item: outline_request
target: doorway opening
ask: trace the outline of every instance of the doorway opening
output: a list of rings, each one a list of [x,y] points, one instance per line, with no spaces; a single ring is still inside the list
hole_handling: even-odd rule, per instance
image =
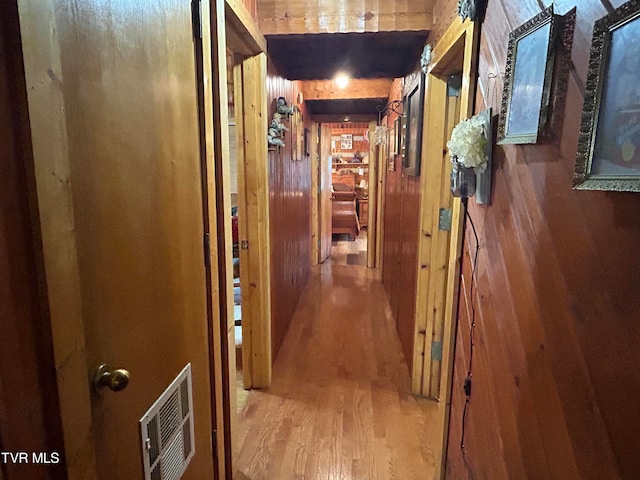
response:
[[[355,265],[379,268],[380,252],[381,245],[375,241],[380,237],[381,220],[378,218],[380,185],[377,181],[381,151],[369,141],[370,134],[375,128],[375,122],[354,122],[344,121],[338,122],[314,124],[318,135],[317,142],[320,146],[314,169],[314,193],[317,192],[312,215],[314,226],[313,237],[316,249],[312,253],[314,263],[328,263],[336,265]]]
[[[329,168],[331,175],[331,216],[332,220],[331,231],[332,237],[331,256],[325,261],[333,264],[367,266],[367,234],[368,227],[370,162],[368,134],[369,123],[347,122],[327,124],[330,130],[330,156],[323,158],[321,162],[328,162],[320,168]]]

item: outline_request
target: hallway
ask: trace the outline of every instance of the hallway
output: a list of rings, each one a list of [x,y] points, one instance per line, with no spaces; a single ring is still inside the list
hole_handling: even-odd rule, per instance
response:
[[[272,386],[268,389],[250,391],[246,409],[239,415],[238,454],[235,478],[240,480],[301,479],[427,479],[433,476],[434,460],[429,444],[427,419],[430,401],[411,396],[409,374],[384,291],[376,271],[357,266],[341,266],[326,264],[314,267],[274,366]]]

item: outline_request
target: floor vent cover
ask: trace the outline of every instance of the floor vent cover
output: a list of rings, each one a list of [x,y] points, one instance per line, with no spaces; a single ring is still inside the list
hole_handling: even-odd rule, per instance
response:
[[[191,366],[189,363],[140,420],[143,457],[144,462],[145,480],[176,480],[181,478],[195,452],[194,447],[194,432]]]

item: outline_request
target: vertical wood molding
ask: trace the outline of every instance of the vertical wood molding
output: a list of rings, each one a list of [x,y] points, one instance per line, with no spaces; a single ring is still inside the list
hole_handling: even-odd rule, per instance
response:
[[[369,164],[369,201],[367,233],[367,268],[376,268],[376,250],[378,233],[377,222],[378,196],[378,182],[377,180],[378,170],[377,154],[381,149],[375,145],[373,140],[376,123],[375,121],[371,121],[368,126],[369,130],[369,150],[368,154]]]
[[[235,350],[230,348],[228,335],[229,325],[233,325],[233,295],[229,288],[233,282],[230,178],[228,112],[227,67],[225,10],[225,0],[211,0],[207,3],[210,36],[205,45],[209,45],[209,52],[204,48],[205,65],[210,61],[211,73],[210,82],[205,103],[206,111],[212,114],[209,118],[212,144],[207,143],[208,151],[207,157],[211,159],[211,171],[209,191],[209,199],[212,254],[212,265],[217,267],[217,278],[213,280],[214,302],[217,301],[219,316],[214,319],[212,353],[214,357],[214,366],[217,437],[218,474],[219,478],[229,478],[232,474],[232,440],[234,435],[231,417],[236,413],[230,411],[230,399],[231,391],[235,392],[235,384],[230,384],[230,366],[235,364]]]
[[[457,288],[459,275],[462,233],[462,220],[460,210],[460,201],[451,199],[448,189],[450,166],[442,152],[446,144],[448,132],[457,122],[456,116],[457,106],[452,104],[453,111],[448,107],[446,77],[449,68],[463,68],[463,83],[460,101],[459,117],[467,118],[472,113],[473,105],[471,99],[475,89],[475,74],[478,30],[472,22],[463,22],[457,17],[433,49],[430,71],[427,79],[424,121],[427,137],[422,146],[423,162],[423,172],[429,171],[429,175],[422,174],[421,183],[420,231],[418,249],[415,330],[412,376],[413,393],[438,397],[438,420],[435,425],[442,442],[439,446],[442,462],[438,467],[436,478],[443,478],[447,442],[451,371],[453,367],[453,350],[457,303]],[[439,208],[452,208],[453,223],[451,233],[439,231]],[[439,342],[437,350],[442,348],[442,362],[431,358],[433,341]],[[457,65],[449,59],[458,54],[463,54],[462,65]],[[464,52],[457,52],[460,42],[464,42]]]
[[[318,131],[320,126],[317,122],[313,122],[308,140],[309,144],[309,150],[311,166],[311,212],[310,216],[311,226],[311,265],[318,265],[320,261],[321,226],[320,225],[320,167],[321,161],[319,153],[319,146],[316,140],[318,137]]]
[[[332,179],[331,148],[331,138],[332,134],[331,127],[327,124],[320,124],[320,143],[319,147],[320,153],[320,221],[321,225],[320,230],[321,239],[320,237],[321,262],[325,260],[331,255],[332,239],[332,210],[331,199]]]
[[[267,71],[265,53],[243,60],[242,71],[242,104],[240,108],[243,136],[243,147],[238,146],[238,162],[241,172],[243,187],[240,202],[240,241],[248,241],[248,249],[240,249],[240,263],[242,283],[243,309],[243,333],[250,329],[250,354],[247,358],[251,376],[251,388],[267,388],[271,382],[272,362],[271,329],[271,267],[270,244],[269,193],[269,179],[266,137],[268,112],[265,86]]]
[[[414,365],[412,371],[412,390],[414,394],[428,396],[429,373],[431,369],[431,347],[435,316],[445,313],[434,309],[432,293],[433,285],[439,272],[445,271],[436,264],[432,263],[439,243],[448,242],[449,236],[448,232],[441,232],[438,227],[440,203],[440,193],[445,180],[443,150],[447,86],[446,81],[434,75],[428,75],[426,80],[425,111],[424,120],[426,140],[423,144],[423,171],[430,173],[421,176],[421,185],[422,197],[417,269],[416,321],[415,330],[416,339],[414,345]]]
[[[379,269],[383,269],[384,229],[385,229],[384,220],[384,215],[386,196],[387,160],[389,156],[390,149],[390,145],[386,145],[377,159],[377,206],[375,214],[376,218],[375,256],[375,268]]]
[[[448,273],[446,290],[445,315],[442,361],[442,371],[440,383],[441,401],[444,406],[443,445],[439,474],[439,478],[444,478],[449,430],[448,429],[451,406],[451,394],[455,349],[459,285],[462,249],[462,239],[464,228],[464,213],[459,199],[453,199],[453,206],[451,240],[449,249]],[[459,36],[465,38],[460,105],[460,118],[470,118],[473,113],[477,71],[477,52],[480,29],[474,22],[462,22],[458,17],[443,38],[450,38],[450,32],[454,29],[460,31]]]

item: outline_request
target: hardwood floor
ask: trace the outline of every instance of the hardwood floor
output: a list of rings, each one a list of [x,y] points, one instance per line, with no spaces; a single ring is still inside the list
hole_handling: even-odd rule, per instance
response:
[[[332,245],[330,257],[323,263],[334,265],[359,265],[366,266],[367,248],[367,234],[366,230],[361,230],[358,236],[355,240],[350,240],[347,234],[334,235]]]
[[[239,414],[238,456],[235,464],[237,480],[339,479],[369,480],[378,479],[433,479],[435,460],[430,447],[428,420],[431,401],[410,396],[410,377],[384,291],[376,271],[364,267],[324,264],[314,268],[274,366],[272,387],[261,391],[254,390],[249,393],[246,408]]]

